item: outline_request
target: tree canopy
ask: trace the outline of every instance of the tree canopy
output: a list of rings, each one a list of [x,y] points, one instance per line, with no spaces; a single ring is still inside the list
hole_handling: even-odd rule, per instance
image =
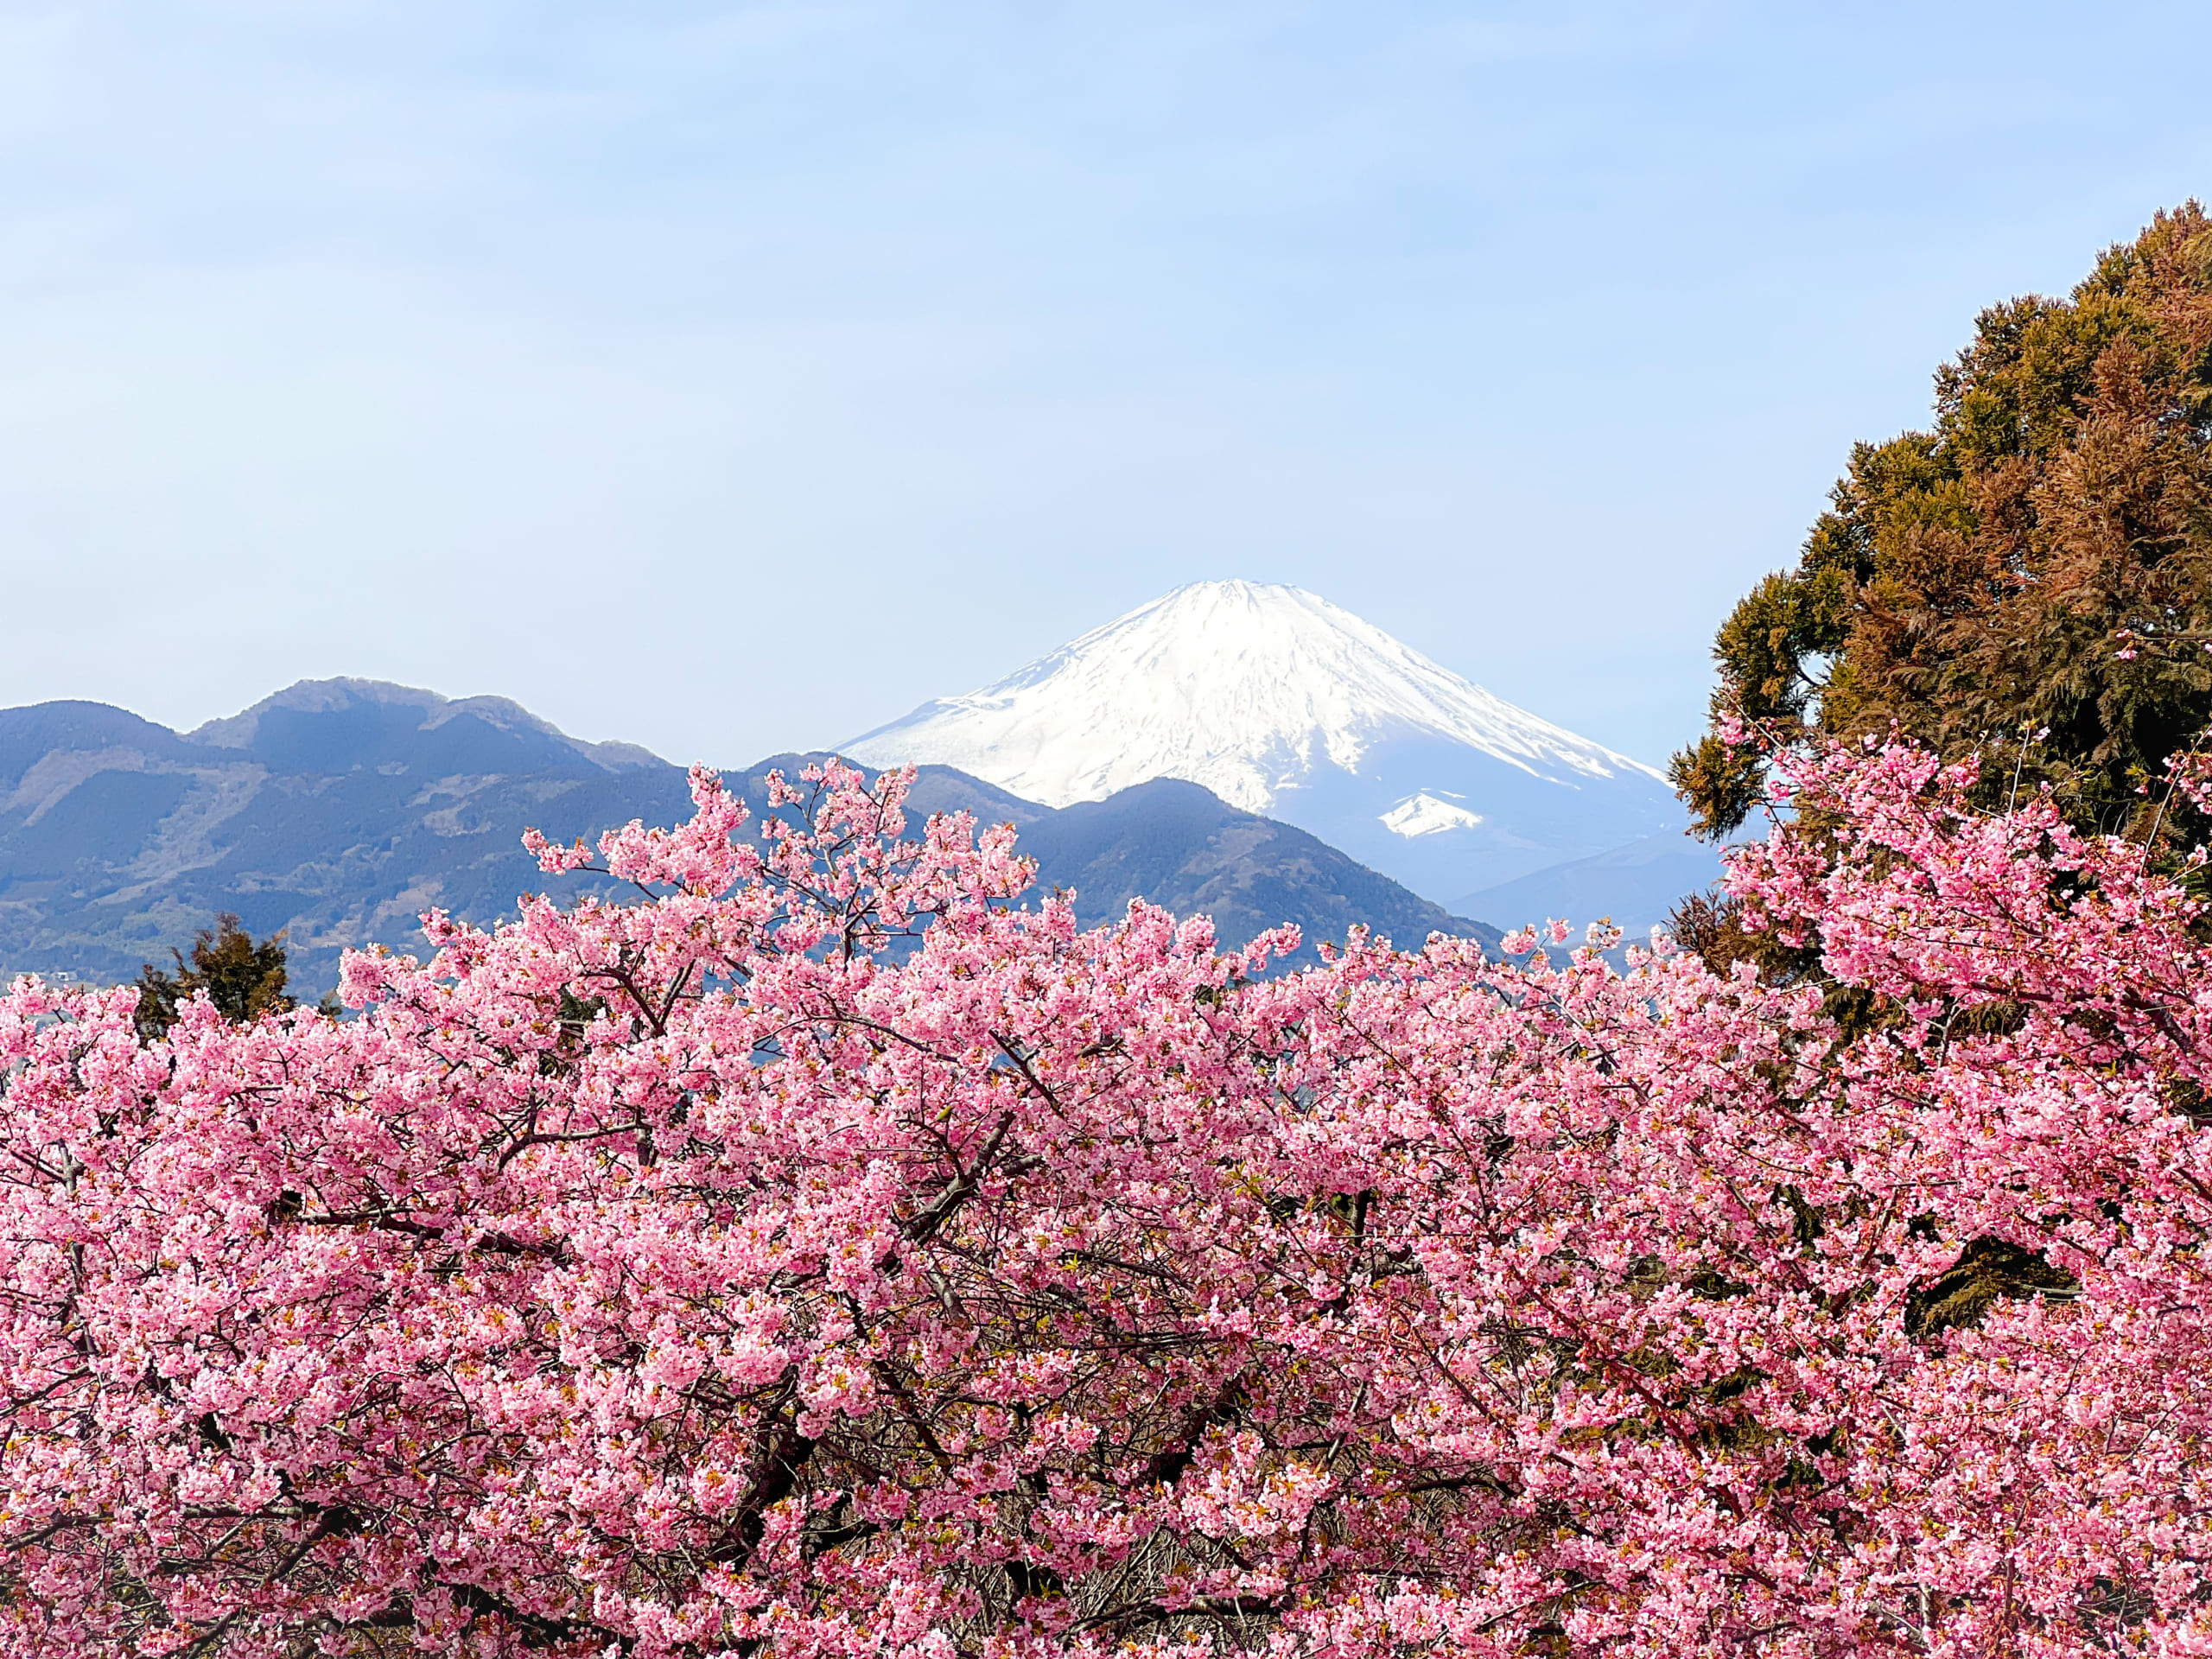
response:
[[[1816,1658],[2211,1652],[2212,1247],[2212,958],[2194,900],[2138,842],[2077,833],[2045,794],[1985,810],[1971,772],[1907,747],[1783,754],[1786,780],[1815,808],[1734,861],[1736,890],[1762,928],[1821,942],[1830,973],[1884,999],[1897,1017],[1853,1038],[1811,986],[1779,986],[1660,949],[1609,968],[1611,938],[1516,966],[1442,935],[1408,952],[1356,935],[1305,973],[1261,973],[1286,936],[1222,955],[1207,927],[1135,903],[1118,926],[1079,931],[1065,899],[1013,908],[1029,874],[1007,831],[942,817],[906,839],[899,776],[776,781],[769,837],[735,836],[741,810],[702,772],[690,824],[534,849],[548,871],[594,867],[649,890],[643,903],[534,901],[490,931],[429,915],[430,958],[349,956],[344,1022],[302,1010],[238,1025],[195,997],[159,1039],[133,1030],[134,995],[18,984],[0,1001],[0,1655],[759,1659],[1520,1659],[1555,1653]]]
[[[257,943],[237,915],[226,912],[217,918],[214,926],[199,931],[188,959],[183,951],[173,950],[174,973],[147,963],[136,983],[139,994],[135,1019],[142,1035],[160,1037],[175,1022],[181,1004],[203,992],[219,1015],[232,1022],[249,1022],[265,1014],[287,1012],[297,1005],[287,993],[288,961],[282,932]]]
[[[2109,248],[2067,298],[2019,297],[1982,312],[1971,345],[1936,372],[1934,428],[1856,446],[1795,568],[1768,577],[1742,600],[1718,632],[1714,730],[1675,759],[1673,776],[1706,833],[1723,835],[1741,823],[1758,797],[1766,767],[1760,747],[1728,741],[1736,721],[1758,727],[1770,744],[1808,734],[1853,738],[1899,731],[1946,758],[1981,752],[1987,789],[2052,785],[2073,823],[2114,830],[2160,822],[2141,791],[2212,721],[2212,224],[2196,201],[2158,215],[2132,243]]]

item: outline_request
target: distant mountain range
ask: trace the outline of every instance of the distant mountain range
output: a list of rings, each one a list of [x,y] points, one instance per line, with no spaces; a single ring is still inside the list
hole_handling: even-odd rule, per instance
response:
[[[931,702],[843,746],[846,753],[874,766],[912,761],[950,766],[1029,799],[1064,808],[1160,777],[1194,781],[1236,807],[1294,824],[1431,899],[1460,910],[1496,891],[1504,909],[1475,911],[1504,922],[1604,914],[1642,928],[1719,872],[1713,854],[1687,838],[1684,809],[1657,771],[1503,701],[1350,613],[1298,588],[1230,581],[1192,584],[1116,620],[980,690]]]
[[[366,681],[303,682],[236,715],[182,734],[111,706],[73,701],[0,711],[0,971],[67,972],[94,982],[124,981],[228,910],[259,935],[287,931],[296,983],[312,994],[332,984],[341,950],[374,941],[409,949],[421,911],[434,906],[479,921],[509,912],[521,891],[573,892],[588,878],[547,878],[519,849],[525,826],[563,840],[631,820],[675,823],[690,810],[683,770],[638,747],[577,741],[504,698],[460,699]],[[1409,944],[1437,929],[1495,941],[1497,931],[1453,916],[1302,830],[1239,809],[1188,783],[1154,778],[1065,809],[1035,803],[946,766],[924,766],[911,804],[920,811],[969,808],[984,823],[1012,821],[1040,867],[1039,887],[1074,887],[1085,921],[1109,920],[1139,894],[1182,913],[1211,912],[1225,944],[1291,920],[1318,941],[1361,922]],[[806,757],[783,756],[727,778],[760,809],[768,766],[796,769]]]
[[[1638,933],[1719,873],[1713,851],[1686,838],[1682,810],[1656,771],[1502,701],[1349,613],[1296,588],[1224,581],[1179,588],[977,692],[933,702],[844,747],[862,765],[919,765],[913,805],[1014,823],[1046,888],[1074,888],[1085,922],[1111,920],[1134,896],[1213,918],[1225,945],[1287,920],[1319,942],[1362,923],[1408,944],[1439,930],[1495,941],[1497,924],[1606,917]],[[96,982],[125,980],[227,911],[260,935],[286,931],[297,980],[311,992],[332,984],[343,949],[373,942],[409,949],[427,907],[481,921],[508,912],[524,890],[574,893],[590,879],[544,877],[518,846],[525,826],[563,840],[631,820],[677,823],[690,810],[683,769],[632,744],[581,742],[504,698],[460,699],[370,681],[309,681],[184,734],[104,704],[63,702],[0,711],[0,972],[67,971]],[[788,754],[726,777],[760,811],[770,765],[796,770],[808,757]]]

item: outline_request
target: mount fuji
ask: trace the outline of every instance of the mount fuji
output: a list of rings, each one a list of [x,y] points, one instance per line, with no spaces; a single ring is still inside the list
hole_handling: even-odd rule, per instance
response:
[[[1686,817],[1656,770],[1504,702],[1351,613],[1297,588],[1226,580],[1188,585],[1138,608],[976,692],[933,702],[842,747],[862,764],[932,763],[952,766],[1051,807],[1101,799],[1149,779],[1181,779],[1201,785],[1232,805],[1300,827],[1423,895],[1471,915],[1486,891],[1512,883],[1515,901],[1541,904],[1548,887],[1538,872],[1595,859],[1635,842],[1681,847],[1681,886],[1669,898],[1699,884],[1709,858],[1681,838]],[[1641,925],[1653,901],[1624,895],[1615,918]],[[1592,893],[1586,869],[1574,890],[1586,902],[1604,902],[1604,883]]]

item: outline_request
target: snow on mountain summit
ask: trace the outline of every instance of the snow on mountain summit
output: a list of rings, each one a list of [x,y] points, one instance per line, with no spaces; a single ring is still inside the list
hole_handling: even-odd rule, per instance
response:
[[[862,764],[937,763],[957,768],[1026,798],[1058,808],[1162,777],[1195,781],[1236,806],[1298,824],[1439,901],[1681,823],[1680,809],[1656,771],[1502,700],[1351,613],[1294,587],[1225,580],[1187,585],[1116,619],[980,690],[931,702],[843,746]]]
[[[1378,739],[1417,734],[1464,744],[1536,777],[1609,777],[1650,769],[1505,702],[1349,612],[1296,588],[1227,580],[1188,585],[1108,623],[981,690],[932,702],[847,745],[847,753],[866,763],[932,762],[951,766],[1052,806],[1101,798],[1156,776],[1198,782],[1243,810],[1269,812],[1279,793],[1323,762],[1352,772]]]

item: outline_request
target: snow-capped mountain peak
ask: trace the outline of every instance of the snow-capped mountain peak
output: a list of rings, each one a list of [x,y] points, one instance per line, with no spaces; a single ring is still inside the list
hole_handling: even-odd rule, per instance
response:
[[[1446,899],[1680,822],[1680,811],[1656,770],[1503,701],[1344,609],[1294,587],[1225,580],[1191,584],[1139,607],[977,691],[931,702],[844,746],[862,764],[934,763],[954,766],[1031,799],[1061,807],[1165,776],[1198,783],[1236,806],[1295,823],[1423,893]]]
[[[1326,600],[1293,587],[1224,581],[1190,584],[1119,618],[979,691],[931,703],[847,745],[849,753],[872,765],[912,759],[950,765],[1052,806],[1100,798],[1156,776],[1194,780],[1245,810],[1268,812],[1280,792],[1319,764],[1353,772],[1378,740],[1419,734],[1471,747],[1535,777],[1607,779],[1650,769],[1512,706]]]

